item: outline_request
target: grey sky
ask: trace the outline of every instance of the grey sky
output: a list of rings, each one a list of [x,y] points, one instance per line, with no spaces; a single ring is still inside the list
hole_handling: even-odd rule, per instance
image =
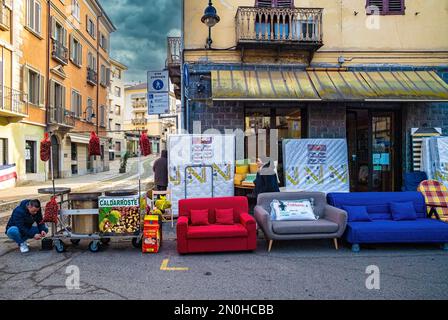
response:
[[[165,65],[166,53],[166,37],[169,35],[180,36],[181,20],[181,0],[100,0],[100,2],[118,30],[112,34],[111,41],[111,57],[130,67],[124,80],[129,81],[146,81],[146,71],[163,69]]]

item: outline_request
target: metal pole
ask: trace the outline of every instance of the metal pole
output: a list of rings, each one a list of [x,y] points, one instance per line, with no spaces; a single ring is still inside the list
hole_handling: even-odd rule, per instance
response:
[[[50,154],[50,166],[51,176],[53,192],[53,196],[56,196],[55,185],[54,173],[53,156],[53,143],[51,143]],[[51,133],[50,137],[50,141],[53,140],[51,139],[53,135]]]

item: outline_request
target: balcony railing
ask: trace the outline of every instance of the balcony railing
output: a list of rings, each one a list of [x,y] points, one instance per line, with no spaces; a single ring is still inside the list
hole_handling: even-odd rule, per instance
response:
[[[134,109],[146,109],[147,107],[147,103],[143,102],[134,102],[132,105]]]
[[[181,63],[181,59],[182,47],[181,38],[179,37],[169,37],[167,38],[168,44],[168,55],[167,60],[168,58],[168,64],[172,64],[170,65],[176,64],[180,65]]]
[[[148,121],[147,119],[132,119],[132,124],[135,125],[147,125]]]
[[[10,9],[7,7],[2,3],[0,3],[0,30],[8,30],[10,29],[10,25],[11,13]]]
[[[68,48],[65,47],[61,42],[54,40],[52,42],[52,57],[60,62],[64,64],[68,64]]]
[[[322,29],[322,17],[323,9],[317,8],[275,8],[239,7],[237,11],[236,20],[236,31],[238,44],[281,44],[303,46],[314,46],[321,47],[323,36]]]
[[[23,101],[27,101],[26,94],[20,91],[14,90],[11,88],[4,86],[0,86],[0,111],[4,111],[12,113],[17,115],[26,116],[28,115],[28,104]]]
[[[75,116],[74,112],[72,112],[61,107],[50,107],[49,110],[49,123],[51,124],[55,124],[66,127],[74,127],[75,125]]]
[[[88,67],[87,70],[87,82],[92,85],[97,85],[97,80],[98,82],[97,76],[97,72],[93,69]]]

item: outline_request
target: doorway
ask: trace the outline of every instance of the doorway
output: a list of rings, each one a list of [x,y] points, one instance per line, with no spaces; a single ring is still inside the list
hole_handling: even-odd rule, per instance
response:
[[[400,114],[396,111],[374,111],[370,109],[349,109],[347,112],[347,136],[349,157],[350,185],[351,191],[360,192],[383,192],[394,191],[398,188],[400,183],[401,169],[399,162],[401,134],[399,128],[399,123]]]
[[[51,136],[52,152],[53,174],[55,180],[60,178],[60,165],[59,167],[60,161],[59,153],[60,151],[60,146],[57,137],[54,135]],[[50,179],[52,174],[50,171],[49,173]]]

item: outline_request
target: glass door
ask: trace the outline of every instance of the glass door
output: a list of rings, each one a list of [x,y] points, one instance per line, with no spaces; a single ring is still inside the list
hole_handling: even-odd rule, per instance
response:
[[[393,113],[372,113],[371,120],[371,159],[372,163],[371,178],[371,190],[380,192],[385,191],[394,191],[394,165],[393,167],[394,159],[394,130],[393,126],[394,120]]]

